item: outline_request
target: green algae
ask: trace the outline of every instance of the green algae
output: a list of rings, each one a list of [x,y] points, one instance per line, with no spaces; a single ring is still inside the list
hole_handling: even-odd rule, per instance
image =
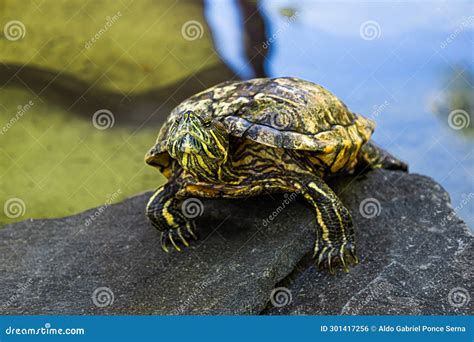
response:
[[[0,33],[0,63],[6,65],[27,65],[38,69],[51,71],[53,75],[62,74],[72,75],[89,84],[91,93],[97,89],[117,92],[126,95],[138,93],[172,84],[195,73],[198,69],[204,69],[221,63],[218,55],[214,52],[211,35],[206,26],[201,1],[120,1],[108,0],[96,1],[68,0],[22,1],[0,0],[0,22],[3,28],[11,21],[18,21],[25,27],[20,29],[23,38],[14,41],[8,40],[3,29]]]
[[[56,217],[69,215],[93,207],[102,205],[112,199],[114,203],[133,194],[152,189],[164,182],[164,177],[154,169],[144,164],[143,157],[149,147],[155,142],[157,132],[155,128],[136,131],[115,126],[102,130],[96,128],[92,121],[74,117],[57,105],[45,102],[24,90],[12,88],[2,89],[0,113],[0,204],[4,205],[9,199],[16,198],[24,202],[24,216],[9,215],[7,210],[0,211],[0,224],[10,223],[28,218]]]
[[[43,218],[64,216],[120,200],[143,191],[154,189],[166,180],[161,174],[143,162],[144,155],[154,142],[161,122],[178,101],[206,87],[233,76],[214,51],[212,38],[205,22],[202,1],[123,1],[104,0],[98,1],[66,0],[24,1],[0,0],[0,136],[0,206],[0,225],[30,218]],[[116,125],[103,130],[97,129],[92,122],[93,113],[104,108],[112,111]],[[17,31],[9,31],[7,26],[13,21]],[[12,207],[12,212],[7,207],[12,203],[20,203],[20,207]]]

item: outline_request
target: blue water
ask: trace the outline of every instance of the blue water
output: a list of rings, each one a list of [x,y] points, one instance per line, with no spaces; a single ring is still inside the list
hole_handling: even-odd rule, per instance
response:
[[[468,128],[454,130],[448,124],[448,114],[453,108],[440,110],[454,83],[461,84],[469,89],[471,101],[474,96],[472,80],[474,55],[474,1],[392,2],[335,2],[265,0],[258,3],[267,25],[267,37],[273,37],[265,63],[268,76],[296,76],[321,84],[339,97],[354,111],[374,119],[378,123],[374,139],[381,145],[410,164],[410,172],[431,176],[451,194],[452,205],[469,226],[474,227],[474,164],[473,135],[465,132]],[[233,0],[207,1],[206,15],[219,53],[225,62],[242,78],[252,77],[252,71],[244,57],[244,49],[241,43],[242,31],[242,16]]]

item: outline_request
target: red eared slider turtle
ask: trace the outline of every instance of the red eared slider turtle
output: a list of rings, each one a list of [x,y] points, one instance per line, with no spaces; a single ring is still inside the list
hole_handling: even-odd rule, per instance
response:
[[[337,98],[321,86],[296,78],[262,78],[245,81],[225,82],[195,95],[184,101],[173,110],[159,133],[155,146],[145,156],[146,163],[158,168],[169,180],[166,184],[158,188],[147,204],[146,213],[154,226],[162,232],[162,248],[167,251],[170,244],[178,250],[187,245],[190,237],[196,238],[194,222],[181,211],[180,201],[193,196],[212,198],[239,198],[273,192],[299,192],[313,208],[317,223],[314,256],[318,264],[327,265],[332,273],[334,264],[339,263],[347,271],[349,264],[357,263],[353,226],[351,215],[325,181],[332,176],[370,168],[382,168],[407,170],[407,166],[369,141],[375,126],[373,121],[353,113]]]

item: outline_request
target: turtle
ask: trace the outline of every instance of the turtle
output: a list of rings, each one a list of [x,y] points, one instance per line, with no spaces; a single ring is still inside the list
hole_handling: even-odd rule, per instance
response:
[[[408,165],[378,146],[370,139],[375,127],[374,121],[350,111],[344,103],[323,87],[309,81],[292,77],[273,78],[259,78],[241,81],[226,81],[189,97],[174,108],[161,128],[154,146],[146,153],[145,162],[159,170],[168,180],[153,193],[146,206],[146,215],[154,226],[161,232],[161,246],[167,253],[172,245],[178,252],[184,247],[188,247],[191,239],[197,239],[194,215],[187,214],[183,208],[183,201],[202,198],[242,198],[272,193],[285,193],[294,192],[304,197],[314,212],[315,218],[315,241],[313,257],[320,267],[326,266],[332,272],[340,266],[347,272],[349,267],[358,263],[352,218],[350,213],[326,181],[336,176],[380,168],[408,171]]]

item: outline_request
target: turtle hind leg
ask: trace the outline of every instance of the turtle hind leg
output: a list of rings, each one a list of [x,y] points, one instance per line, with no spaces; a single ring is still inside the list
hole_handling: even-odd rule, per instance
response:
[[[298,189],[315,210],[317,226],[317,233],[313,256],[316,262],[319,267],[326,266],[333,275],[336,266],[340,265],[346,273],[349,269],[348,266],[357,264],[358,260],[356,252],[354,232],[352,218],[349,212],[344,206],[338,197],[323,180],[316,176],[312,175],[304,175],[296,185]]]
[[[384,168],[382,169],[395,170],[408,171],[408,165],[404,162],[398,159],[392,155],[388,152],[378,146],[374,142],[370,141],[367,144],[363,145],[361,149],[356,167],[356,171],[359,173],[369,169]]]
[[[239,184],[220,187],[210,184],[191,187],[190,191],[197,191],[196,195],[203,196],[208,191],[218,191],[220,197],[235,198],[243,198],[267,193],[292,192],[303,195],[312,207],[316,220],[316,239],[313,256],[318,266],[328,268],[331,273],[335,272],[336,267],[341,266],[346,272],[349,270],[348,266],[359,263],[356,254],[353,224],[351,216],[337,196],[323,180],[312,173],[300,169],[295,165],[295,170],[275,170],[270,172],[257,174],[250,174]]]

